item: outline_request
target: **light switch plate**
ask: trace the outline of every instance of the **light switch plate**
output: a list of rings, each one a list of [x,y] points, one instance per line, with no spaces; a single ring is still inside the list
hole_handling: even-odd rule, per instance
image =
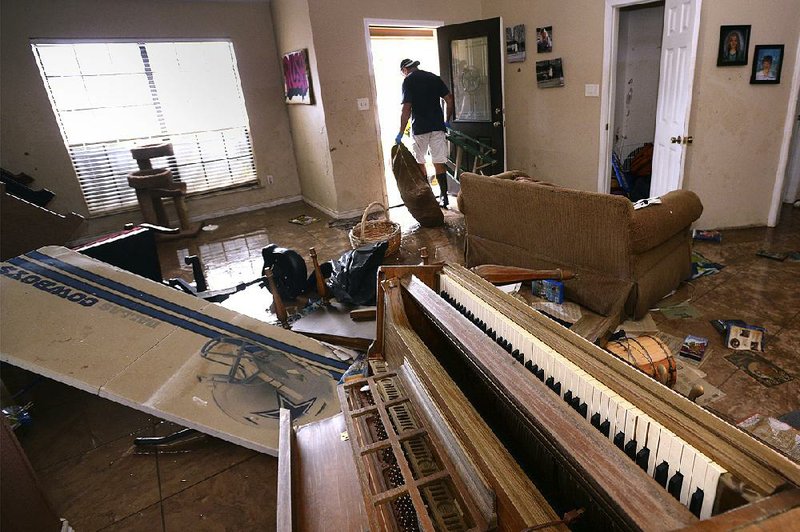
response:
[[[357,101],[358,110],[364,111],[369,109],[369,99],[367,98],[358,98]]]
[[[585,96],[588,97],[599,97],[599,84],[586,84],[585,87]]]

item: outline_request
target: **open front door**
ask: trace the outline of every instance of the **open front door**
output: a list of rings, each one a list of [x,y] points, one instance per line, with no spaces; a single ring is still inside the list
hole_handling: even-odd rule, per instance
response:
[[[686,147],[693,142],[688,130],[696,54],[701,0],[666,0],[665,6],[659,86],[650,197],[659,196],[682,187],[683,171]]]
[[[455,115],[450,127],[494,149],[490,156],[496,162],[481,169],[484,174],[496,174],[505,170],[503,99],[502,22],[500,18],[489,19],[439,27],[437,31],[440,63],[440,76],[450,88],[455,100]],[[464,149],[461,160],[461,168],[475,169],[474,160],[475,154]],[[451,160],[456,161],[455,146],[451,142]]]

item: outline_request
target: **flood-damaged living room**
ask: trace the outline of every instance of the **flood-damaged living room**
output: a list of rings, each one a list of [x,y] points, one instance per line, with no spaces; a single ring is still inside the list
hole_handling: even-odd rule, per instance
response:
[[[792,530],[800,518],[800,5],[794,0],[406,0],[0,0],[0,526],[5,531],[173,531]]]

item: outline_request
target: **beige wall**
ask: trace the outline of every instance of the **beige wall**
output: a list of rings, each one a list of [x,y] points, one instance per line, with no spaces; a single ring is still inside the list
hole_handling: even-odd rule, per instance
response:
[[[785,119],[789,100],[800,27],[800,3],[796,0],[773,0],[769,2],[751,2],[747,0],[728,0],[724,3],[707,1],[703,3],[694,91],[689,131],[696,139],[686,159],[685,187],[696,192],[701,197],[705,210],[697,226],[708,227],[724,227],[766,224],[776,175]],[[745,67],[716,67],[720,24],[751,24],[749,64]],[[749,85],[755,44],[785,44],[784,61],[780,85]]]
[[[29,173],[36,178],[36,185],[52,189],[57,195],[51,206],[59,212],[72,211],[87,215],[86,207],[30,47],[29,38],[230,38],[234,46],[251,127],[258,176],[264,184],[268,173],[274,176],[274,183],[247,190],[192,199],[189,203],[190,216],[223,212],[282,201],[300,194],[288,116],[283,99],[282,81],[268,2],[216,2],[181,0],[77,0],[68,2],[37,0],[2,0],[0,30],[0,164],[9,171]],[[124,222],[141,219],[137,211],[94,219],[84,226],[83,234],[99,234],[120,228]]]
[[[705,211],[697,226],[710,228],[766,224],[776,174],[800,27],[800,3],[795,0],[778,0],[757,3],[746,0],[707,1],[702,6],[696,73],[689,130],[696,140],[688,150],[684,186],[700,195]],[[509,167],[530,170],[535,176],[561,184],[586,190],[597,190],[600,99],[584,97],[584,83],[601,83],[605,2],[598,0],[577,0],[569,2],[554,0],[484,0],[482,17],[503,16],[505,26],[525,23],[530,44],[526,63],[506,65],[506,117]],[[745,67],[717,68],[716,63],[720,24],[752,24],[750,51],[751,63]],[[753,45],[775,43],[786,44],[782,81],[779,85],[749,85]],[[564,88],[536,89],[534,68],[536,59],[563,57],[566,83]],[[535,53],[535,27],[553,25],[554,43],[552,54]]]
[[[336,209],[341,215],[359,213],[369,202],[382,199],[384,185],[381,155],[378,138],[377,116],[373,109],[372,91],[364,26],[364,19],[437,20],[452,23],[480,18],[480,0],[441,0],[434,2],[427,0],[351,0],[347,2],[336,2],[328,0],[308,0],[321,90],[331,155],[336,182]],[[361,97],[371,98],[370,111],[357,111],[356,99]],[[400,108],[398,104],[398,126]]]
[[[271,5],[278,53],[279,57],[288,52],[304,48],[308,49],[312,86],[315,101],[314,105],[287,105],[298,173],[303,196],[306,200],[331,214],[337,215],[337,196],[323,102],[320,89],[316,50],[312,33],[307,0],[272,0]]]
[[[600,99],[584,97],[584,85],[590,83],[601,84],[602,71],[604,1],[596,0],[543,0],[532,2],[525,0],[483,0],[483,17],[503,16],[504,26],[526,24],[527,57],[524,63],[505,64],[505,112],[507,135],[507,166],[511,169],[526,169],[538,178],[554,182],[564,186],[588,190],[596,190],[598,164]],[[539,89],[536,84],[535,65],[536,60],[562,58],[565,77],[565,87]],[[553,52],[540,54],[536,52],[536,26],[553,26]]]

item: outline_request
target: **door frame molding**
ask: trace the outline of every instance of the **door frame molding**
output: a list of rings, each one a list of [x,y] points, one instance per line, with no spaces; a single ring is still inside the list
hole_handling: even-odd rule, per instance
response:
[[[370,91],[371,109],[373,117],[374,130],[375,134],[381,179],[382,198],[383,204],[388,204],[388,193],[386,187],[386,170],[384,162],[384,151],[381,141],[381,136],[380,119],[377,106],[377,91],[375,80],[374,68],[371,44],[370,26],[422,27],[434,29],[434,34],[437,27],[445,25],[443,21],[437,20],[384,19],[370,18],[364,18],[364,43],[366,48],[368,64],[368,73],[370,85]],[[399,124],[399,111],[398,113],[398,126]]]
[[[775,227],[779,220],[786,174],[794,124],[798,111],[798,102],[800,87],[800,38],[798,38],[793,74],[788,102],[783,134],[776,173],[776,177],[768,217],[768,227]]]
[[[612,143],[613,128],[611,127],[615,110],[616,76],[616,68],[612,69],[612,60],[616,60],[618,53],[619,9],[625,7],[643,4],[651,3],[655,0],[605,0],[604,25],[604,38],[602,68],[600,127],[599,142],[597,191],[601,193],[608,193],[610,189],[610,182],[611,178],[609,152]]]

